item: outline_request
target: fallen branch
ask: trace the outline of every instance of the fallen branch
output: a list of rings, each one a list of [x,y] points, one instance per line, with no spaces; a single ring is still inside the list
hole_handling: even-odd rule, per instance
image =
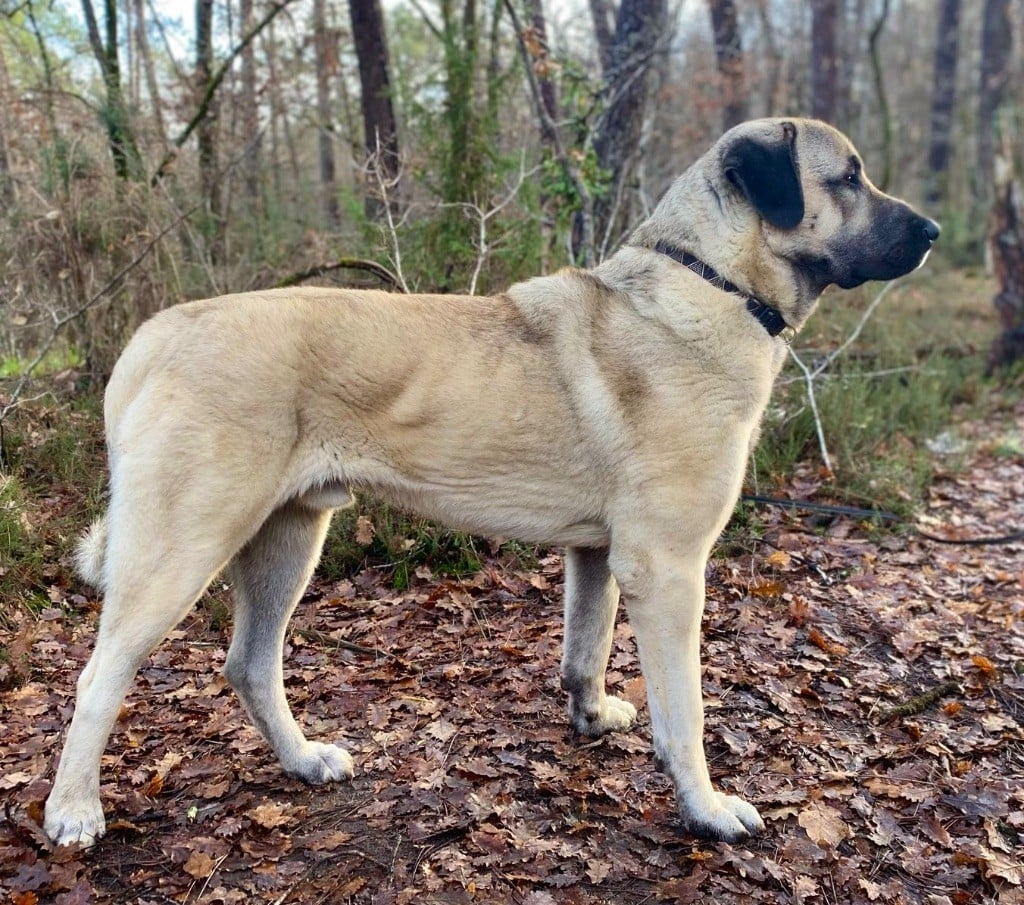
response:
[[[383,265],[371,260],[355,258],[342,258],[335,262],[319,265],[287,276],[273,284],[273,288],[285,288],[296,285],[310,279],[338,270],[345,269],[358,270],[368,272],[393,289],[398,290],[402,288],[398,277]]]
[[[938,702],[941,698],[953,695],[963,695],[963,689],[956,681],[949,681],[908,700],[902,704],[880,711],[875,718],[875,722],[884,722],[896,717],[905,717],[921,714]]]

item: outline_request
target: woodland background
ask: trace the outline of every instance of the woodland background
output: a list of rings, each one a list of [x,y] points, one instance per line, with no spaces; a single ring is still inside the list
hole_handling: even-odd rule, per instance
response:
[[[1019,176],[1024,170],[1024,0],[349,0],[80,0],[0,0],[0,793],[0,894],[14,902],[411,903],[865,902],[1020,905],[1024,848],[1024,545],[1013,539],[1024,518],[1024,205]],[[891,286],[829,294],[791,351],[748,474],[746,492],[858,507],[860,513],[795,512],[741,503],[709,569],[705,637],[708,746],[715,782],[749,797],[768,818],[768,834],[746,846],[702,846],[675,830],[668,784],[651,770],[649,727],[582,746],[566,727],[558,682],[560,558],[548,552],[444,531],[368,500],[338,518],[286,646],[286,680],[297,714],[313,736],[340,737],[357,758],[355,782],[315,794],[283,778],[219,674],[230,633],[230,590],[219,582],[142,671],[105,755],[103,797],[111,832],[93,852],[52,851],[38,828],[42,805],[101,603],[69,568],[74,538],[104,506],[101,388],[128,336],[150,314],[181,301],[239,290],[306,283],[479,293],[572,263],[589,265],[612,251],[672,180],[735,121],[760,115],[821,116],[851,134],[874,181],[943,223],[943,235],[925,268]],[[627,623],[619,624],[608,684],[640,706],[645,695]]]

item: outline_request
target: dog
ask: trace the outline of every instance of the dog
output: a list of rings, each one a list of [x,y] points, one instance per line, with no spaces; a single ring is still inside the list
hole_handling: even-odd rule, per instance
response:
[[[110,508],[82,539],[79,571],[105,595],[95,649],[78,682],[77,706],[45,811],[44,830],[58,844],[94,842],[106,829],[99,794],[99,763],[119,708],[139,666],[223,569],[234,585],[236,625],[223,672],[288,774],[317,785],[352,777],[353,759],[343,748],[306,739],[286,703],[281,660],[286,624],[316,565],[332,513],[363,491],[459,530],[565,547],[565,634],[562,677],[572,726],[587,737],[631,727],[637,710],[605,691],[605,673],[620,596],[635,634],[647,690],[656,762],[674,783],[682,825],[699,838],[737,842],[765,827],[753,805],[713,789],[705,759],[699,647],[706,561],[739,496],[745,467],[791,335],[806,322],[824,288],[897,278],[921,265],[939,234],[939,225],[872,186],[849,139],[824,123],[797,118],[746,122],[730,130],[671,186],[653,213],[615,254],[592,270],[567,268],[488,297],[412,295],[314,288],[260,291],[177,305],[142,324],[113,370],[104,401],[110,468]]]

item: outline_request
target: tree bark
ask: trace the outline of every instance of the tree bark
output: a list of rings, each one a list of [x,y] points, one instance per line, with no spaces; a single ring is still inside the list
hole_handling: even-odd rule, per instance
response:
[[[240,78],[241,82],[240,105],[242,139],[245,144],[242,166],[243,190],[250,212],[257,212],[260,207],[260,177],[262,148],[256,92],[256,74],[254,46],[250,42],[241,53]],[[243,35],[248,34],[253,26],[253,0],[240,0],[240,30]]]
[[[102,115],[107,130],[108,142],[116,173],[122,180],[136,180],[144,177],[144,168],[124,99],[119,57],[117,0],[104,0],[105,24],[105,35],[101,37],[92,0],[81,0],[90,43],[100,69],[105,89],[105,103]]]
[[[929,172],[926,182],[926,201],[933,205],[940,205],[947,199],[947,179],[951,150],[951,139],[956,97],[956,79],[958,55],[959,23],[961,0],[940,0],[933,70],[933,85],[930,121],[930,141],[928,157]]]
[[[530,17],[530,26],[536,42],[536,50],[533,67],[537,76],[542,102],[549,117],[554,121],[558,121],[558,102],[556,85],[552,78],[553,68],[550,61],[546,22],[542,0],[528,0],[527,7]]]
[[[338,225],[339,219],[339,210],[336,181],[336,165],[333,140],[333,119],[330,86],[338,71],[337,48],[336,37],[327,27],[325,11],[325,0],[313,0],[313,21],[315,54],[319,160],[319,168],[325,221],[330,229]]]
[[[589,0],[589,5],[603,78],[608,78],[612,65],[613,30],[612,24],[614,20],[610,13],[607,0]]]
[[[724,129],[728,129],[747,119],[749,115],[749,108],[745,77],[743,51],[736,7],[733,0],[708,0],[714,38],[716,57],[720,80]]]
[[[611,70],[605,89],[608,105],[593,142],[599,165],[612,176],[607,191],[594,202],[594,222],[598,259],[602,258],[630,222],[632,198],[628,183],[634,171],[647,106],[649,74],[653,57],[665,35],[667,14],[666,0],[621,0],[611,58]]]
[[[840,0],[811,0],[812,20],[811,74],[812,116],[838,125],[838,57],[837,22],[841,7]]]
[[[221,188],[217,165],[217,123],[219,103],[209,91],[213,76],[213,0],[196,0],[196,45],[195,84],[199,106],[203,105],[201,98],[206,99],[205,114],[197,124],[199,178],[207,214],[206,234],[209,244],[208,248],[212,262],[220,259],[220,247],[222,200]]]
[[[349,0],[350,18],[359,71],[365,147],[382,180],[389,184],[388,197],[393,204],[399,196],[397,182],[399,175],[399,139],[390,83],[388,50],[385,25],[379,0]],[[378,219],[383,212],[383,204],[374,194],[368,193],[365,204],[368,217]]]
[[[14,203],[15,199],[15,185],[12,177],[7,136],[12,134],[9,112],[13,105],[14,95],[2,46],[0,46],[0,201],[6,205]]]
[[[994,301],[1003,329],[992,345],[988,363],[988,374],[1024,359],[1024,193],[1014,171],[1012,154],[1008,140],[1004,137],[1000,152],[994,155],[993,163],[995,196],[992,219],[993,225],[990,241],[994,270],[1000,289]]]
[[[983,203],[990,199],[993,185],[993,162],[996,144],[996,115],[1004,99],[1009,72],[1013,33],[1010,12],[1010,0],[985,0],[983,15],[979,95],[977,126],[977,159],[975,191],[976,198]]]
[[[160,143],[164,147],[167,143],[167,133],[163,113],[163,105],[146,29],[146,19],[145,0],[135,0],[136,43],[142,67],[147,90]]]
[[[768,10],[768,0],[757,0],[756,5],[765,47],[765,55],[767,59],[767,74],[766,85],[763,90],[764,106],[762,116],[777,116],[782,110],[783,106],[780,95],[781,79],[783,64],[783,56],[779,48],[774,29]]]
[[[883,191],[887,190],[891,181],[893,162],[893,131],[892,120],[884,76],[880,45],[881,37],[887,21],[890,9],[890,0],[882,0],[881,10],[869,34],[869,49],[881,123],[882,145],[882,164],[880,177],[876,182]]]

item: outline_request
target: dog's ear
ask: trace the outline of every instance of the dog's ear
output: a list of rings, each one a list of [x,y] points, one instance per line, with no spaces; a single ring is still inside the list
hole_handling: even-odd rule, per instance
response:
[[[746,137],[737,138],[728,149],[723,160],[723,170],[728,180],[737,188],[760,215],[773,226],[784,229],[792,229],[800,223],[804,215],[804,199],[798,173],[795,147],[796,125],[786,121],[782,126],[782,140],[765,141]]]

